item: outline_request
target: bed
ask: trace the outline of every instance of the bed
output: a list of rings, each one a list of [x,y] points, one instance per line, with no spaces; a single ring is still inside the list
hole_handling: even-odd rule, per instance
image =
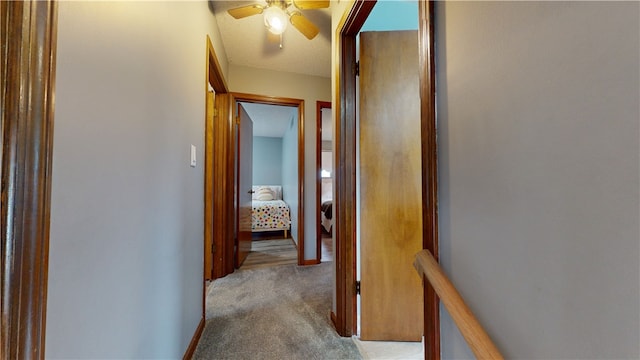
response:
[[[333,220],[331,219],[333,218],[332,213],[332,200],[327,200],[329,201],[324,201],[321,205],[321,224],[323,228],[327,233],[331,233]]]
[[[321,214],[320,218],[322,227],[327,233],[331,233],[332,229],[333,220],[332,211],[333,213],[332,198],[332,178],[323,178],[321,185],[321,206],[320,210]]]
[[[289,206],[282,199],[282,187],[274,185],[260,185],[252,187],[252,232],[279,231],[284,231],[285,237],[288,237],[288,232],[290,229],[291,223]]]

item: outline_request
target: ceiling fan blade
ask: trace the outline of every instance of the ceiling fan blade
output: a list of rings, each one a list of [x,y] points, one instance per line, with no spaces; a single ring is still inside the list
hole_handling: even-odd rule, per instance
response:
[[[236,19],[238,19],[262,13],[264,8],[258,4],[251,5],[230,9],[228,11],[229,14]]]
[[[328,8],[330,5],[330,1],[326,0],[325,1],[313,0],[293,0],[294,5],[298,8],[303,10],[312,9]]]
[[[290,15],[290,21],[293,26],[297,29],[306,37],[310,40],[314,38],[319,32],[319,29],[310,21],[299,12],[295,12]]]

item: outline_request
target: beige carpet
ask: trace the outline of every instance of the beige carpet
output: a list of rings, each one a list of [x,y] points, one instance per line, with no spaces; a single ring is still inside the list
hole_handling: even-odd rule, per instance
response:
[[[330,320],[332,263],[324,263],[319,265],[302,267],[294,265],[286,265],[248,270],[240,270],[216,281],[209,287],[206,300],[206,326],[193,359],[361,359],[361,356],[351,338],[341,338],[335,331]]]

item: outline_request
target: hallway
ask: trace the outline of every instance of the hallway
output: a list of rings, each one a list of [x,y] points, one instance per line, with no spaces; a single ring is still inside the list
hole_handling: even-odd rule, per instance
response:
[[[238,271],[214,282],[208,288],[206,302],[206,325],[193,359],[361,359],[360,354],[352,339],[339,337],[334,329],[329,316],[331,305],[331,285],[332,263],[328,262],[313,266],[301,267],[294,265],[286,265]]]

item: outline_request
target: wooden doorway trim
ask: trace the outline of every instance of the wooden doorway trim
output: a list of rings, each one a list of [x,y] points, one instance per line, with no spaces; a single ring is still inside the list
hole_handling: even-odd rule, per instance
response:
[[[1,214],[2,218],[1,300],[0,359],[24,358],[44,359],[45,343],[48,266],[51,175],[53,144],[53,130],[57,26],[57,3],[52,1],[5,2],[0,4],[0,26],[2,33],[0,40],[0,106],[2,133],[1,144],[2,166],[1,170],[2,186]]]
[[[339,60],[335,85],[338,92],[335,99],[336,115],[335,162],[337,166],[335,170],[336,197],[334,204],[336,252],[334,257],[336,264],[336,313],[332,314],[338,333],[343,336],[350,336],[357,333],[355,294],[355,249],[356,243],[355,228],[356,202],[355,198],[356,182],[355,176],[356,130],[355,124],[357,103],[355,66],[356,56],[356,36],[373,8],[376,1],[356,0],[352,8],[339,22],[336,49]],[[434,25],[434,0],[419,1],[419,24],[418,37],[420,74],[422,158],[423,234],[423,247],[438,256],[437,181],[437,158],[435,98]],[[430,286],[425,286],[424,305],[425,359],[440,359],[439,309],[438,300]]]
[[[423,249],[427,249],[439,260],[438,213],[437,208],[438,201],[437,175],[437,138],[436,107],[435,98],[436,94],[434,20],[435,0],[419,1],[419,25],[418,34],[420,79],[421,115],[422,159],[422,187],[423,209]],[[425,360],[440,360],[440,336],[439,301],[433,288],[428,281],[423,281],[424,315],[424,334],[425,338],[424,353]]]
[[[320,211],[321,203],[322,181],[321,173],[322,167],[322,162],[321,158],[322,150],[322,109],[331,109],[331,102],[317,101],[316,104],[316,179],[316,227],[317,225],[316,234],[316,262],[317,264],[321,263],[321,254],[322,232],[321,216]]]
[[[304,148],[304,100],[300,99],[270,96],[242,93],[231,93],[232,115],[234,119],[236,115],[235,112],[237,108],[235,104],[239,102],[245,102],[272,105],[296,107],[298,111],[298,182],[298,227],[297,236],[298,242],[297,247],[298,265],[311,265],[304,260],[304,178],[304,157],[305,153]],[[235,160],[236,154],[230,157]],[[236,141],[235,134],[231,137]],[[234,143],[232,149],[236,148]]]
[[[331,315],[338,333],[342,336],[350,336],[357,334],[356,295],[355,291],[356,275],[356,175],[356,74],[356,37],[377,1],[356,0],[351,9],[341,20],[337,27],[336,46],[339,62],[335,80],[338,93],[334,102],[335,110],[335,136],[334,155],[336,196],[334,200],[334,229],[335,249],[334,260],[336,268],[336,312]]]
[[[233,271],[233,261],[225,255],[229,252],[227,240],[232,219],[229,218],[227,207],[232,200],[229,195],[227,182],[225,180],[229,170],[227,153],[226,149],[229,142],[229,133],[228,129],[230,125],[228,99],[228,88],[210,38],[207,34],[206,41],[206,51],[205,104],[205,132],[204,171],[205,175],[204,184],[204,263],[203,271],[205,281],[222,277]]]
[[[205,100],[205,134],[204,165],[204,195],[203,264],[202,317],[186,350],[183,359],[190,359],[193,354],[204,329],[206,306],[206,288],[207,282],[226,275],[225,270],[225,261],[229,261],[223,256],[225,248],[225,237],[228,232],[228,221],[224,207],[227,194],[225,192],[224,182],[220,175],[225,175],[225,164],[223,148],[225,141],[225,110],[228,99],[228,88],[210,38],[207,34],[206,41],[205,80],[204,84]],[[214,198],[224,200],[214,202]]]

